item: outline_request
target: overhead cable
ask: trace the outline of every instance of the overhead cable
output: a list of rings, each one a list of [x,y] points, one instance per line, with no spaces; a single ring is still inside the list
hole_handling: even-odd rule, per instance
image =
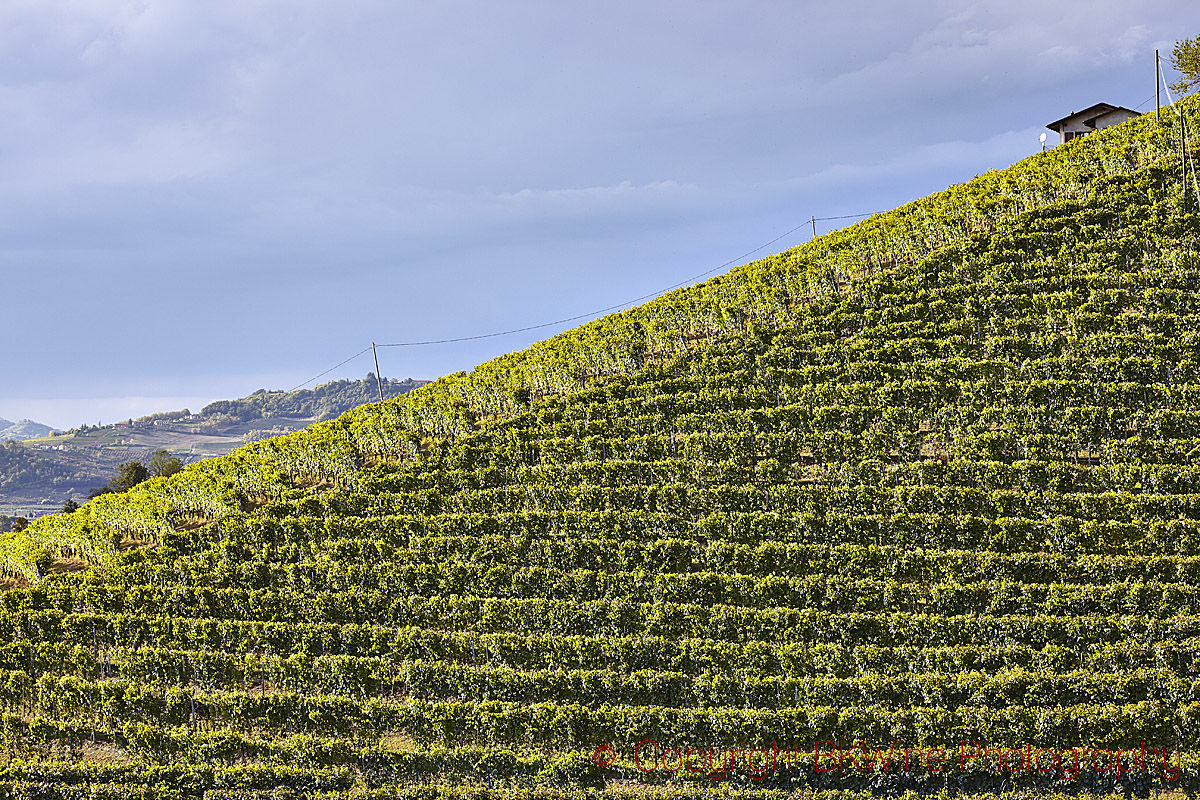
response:
[[[741,261],[817,221],[860,219],[872,216],[880,212],[822,217],[812,217],[771,240],[739,256],[663,289],[597,310],[548,322],[495,332],[442,339],[378,344],[367,347],[336,365],[292,388],[289,392],[299,389],[360,357],[375,347],[410,347],[436,345],[488,339],[551,327],[594,317],[631,306],[642,301],[657,297],[711,275]]]

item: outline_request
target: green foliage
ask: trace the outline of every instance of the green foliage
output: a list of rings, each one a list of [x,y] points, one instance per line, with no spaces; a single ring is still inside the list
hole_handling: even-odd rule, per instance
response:
[[[1174,69],[1181,74],[1181,78],[1170,87],[1180,93],[1186,93],[1200,83],[1200,36],[1192,39],[1181,39],[1175,43],[1171,58],[1171,64]]]
[[[139,461],[133,460],[120,464],[108,485],[112,492],[125,492],[144,481],[152,475],[146,465]]]
[[[54,461],[42,453],[16,441],[2,441],[0,445],[0,491],[33,483],[54,481],[60,474]]]
[[[261,389],[247,397],[236,400],[217,401],[206,406],[200,413],[200,423],[222,418],[241,421],[276,418],[329,419],[365,403],[377,402],[378,390],[374,373],[369,373],[364,379],[356,381],[340,380],[322,384],[312,389],[301,389],[290,392],[268,392]],[[410,378],[403,381],[392,379],[383,381],[384,398],[395,398],[423,384]]]
[[[160,449],[153,453],[146,465],[149,477],[168,477],[182,471],[183,465],[179,459],[170,455],[167,450]]]

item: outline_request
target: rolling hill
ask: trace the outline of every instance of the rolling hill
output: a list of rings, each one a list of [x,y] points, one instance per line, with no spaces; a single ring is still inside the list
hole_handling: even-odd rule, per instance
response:
[[[92,489],[105,485],[120,463],[132,460],[146,461],[155,450],[166,449],[185,464],[228,453],[249,442],[300,430],[316,422],[329,419],[365,403],[377,401],[380,389],[386,398],[396,397],[428,381],[386,379],[378,385],[373,372],[360,380],[334,380],[313,388],[288,392],[260,390],[240,399],[215,401],[193,415],[188,409],[151,415],[105,426],[87,426],[51,435],[48,427],[25,421],[0,430],[0,511],[35,516],[59,510],[68,498],[83,501]],[[5,438],[24,443],[4,445]],[[19,435],[5,437],[10,430]]]
[[[48,426],[26,419],[13,423],[6,420],[0,419],[0,441],[17,440],[23,440],[47,436],[53,430]]]
[[[258,442],[0,538],[0,559],[11,577],[0,608],[3,732],[10,754],[0,780],[15,796],[497,798],[732,796],[854,798],[920,793],[1190,793],[1200,787],[1200,429],[1200,268],[1195,197],[1185,200],[1169,115],[1119,125],[631,310],[288,436]]]

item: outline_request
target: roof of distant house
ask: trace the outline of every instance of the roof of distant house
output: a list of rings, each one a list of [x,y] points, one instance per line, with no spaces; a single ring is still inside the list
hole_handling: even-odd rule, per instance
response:
[[[1090,123],[1097,118],[1113,111],[1123,111],[1133,115],[1138,114],[1135,110],[1106,103],[1099,103],[1074,113],[1046,125],[1050,130],[1059,131],[1071,122],[1080,121],[1085,125],[1091,127]]]

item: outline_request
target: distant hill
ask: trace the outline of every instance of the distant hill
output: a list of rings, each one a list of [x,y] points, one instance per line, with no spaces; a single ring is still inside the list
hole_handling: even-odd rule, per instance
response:
[[[48,426],[26,419],[24,419],[16,423],[12,423],[5,420],[0,420],[0,441],[19,440],[25,440],[47,436],[53,429]]]
[[[195,414],[188,409],[165,412],[104,426],[87,426],[50,436],[51,428],[26,420],[7,424],[0,432],[0,513],[22,513],[33,516],[59,509],[67,498],[84,499],[90,490],[106,483],[120,462],[147,459],[155,450],[164,449],[187,463],[230,452],[247,443],[300,430],[379,398],[380,386],[371,372],[362,379],[332,381],[313,388],[286,392],[261,389],[240,399],[216,401]],[[385,379],[381,386],[386,399],[397,397],[429,381]],[[10,430],[18,435],[4,436]]]
[[[369,373],[364,379],[356,381],[340,380],[320,385],[311,390],[299,390],[290,392],[259,390],[248,396],[237,400],[224,400],[211,403],[201,411],[199,417],[201,424],[215,424],[277,418],[293,418],[319,420],[330,419],[360,405],[378,400],[381,387],[385,399],[391,399],[428,382],[422,381],[388,379],[377,385],[374,373]]]

